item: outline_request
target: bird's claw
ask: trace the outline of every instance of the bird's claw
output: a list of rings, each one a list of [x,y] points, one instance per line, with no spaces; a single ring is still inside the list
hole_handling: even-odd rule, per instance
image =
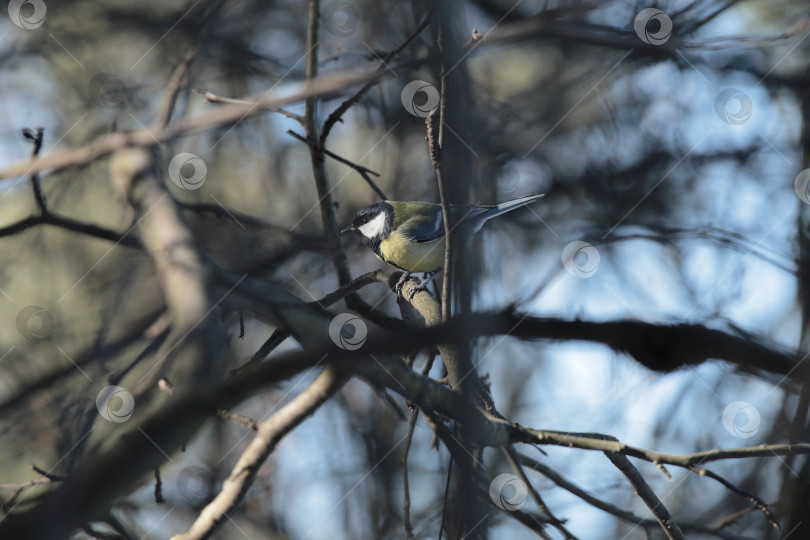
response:
[[[394,288],[394,292],[399,296],[402,296],[402,289],[404,285],[411,277],[411,272],[404,272],[399,279]]]
[[[412,300],[416,293],[427,290],[429,283],[428,279],[420,282],[416,285],[412,287],[408,294],[408,301],[412,301]]]
[[[412,277],[410,272],[404,272],[398,281],[394,288],[396,294],[405,298],[402,294],[402,288],[409,279],[413,279],[417,281],[417,284],[413,286],[407,295],[407,300],[411,302],[413,298],[418,292],[427,291],[428,287],[435,277],[439,274],[440,270],[429,273],[425,273],[425,278],[421,282],[417,279]]]

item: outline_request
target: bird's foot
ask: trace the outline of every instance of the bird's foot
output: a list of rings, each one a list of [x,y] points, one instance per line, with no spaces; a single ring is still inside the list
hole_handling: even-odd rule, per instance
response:
[[[401,276],[394,288],[394,293],[400,296],[402,295],[402,288],[407,281],[411,278],[411,273],[406,271]]]
[[[412,288],[408,295],[408,300],[411,301],[416,293],[427,290],[430,284],[438,274],[442,270],[438,270],[431,273],[425,273],[425,279],[421,282]]]
[[[427,290],[429,284],[429,280],[425,280],[412,287],[407,296],[408,301],[412,301],[412,300],[416,293]]]

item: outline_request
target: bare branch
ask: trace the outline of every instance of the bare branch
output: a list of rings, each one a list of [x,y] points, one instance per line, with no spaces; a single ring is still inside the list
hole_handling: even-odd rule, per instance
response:
[[[381,176],[380,174],[365,167],[357,164],[334,153],[324,148],[322,150],[324,154],[338,161],[347,165],[358,172],[362,177],[382,200],[387,200],[388,198],[370,177],[369,175]],[[313,145],[317,145],[318,143],[299,134],[289,129],[287,133],[297,139],[313,147]]]
[[[647,529],[654,527],[658,529],[659,525],[657,521],[646,519],[593,496],[577,485],[565,478],[552,468],[524,454],[520,454],[521,460],[525,466],[536,471],[552,481],[557,485],[595,507],[622,520]],[[711,535],[728,540],[743,540],[744,537],[722,530],[721,525],[714,528],[692,523],[680,523],[681,527],[684,531]],[[750,512],[751,508],[744,511]]]
[[[637,468],[632,465],[627,457],[617,453],[611,452],[605,452],[605,454],[612,463],[624,474],[634,491],[650,510],[669,539],[674,540],[685,540],[683,533],[665,506],[655,494],[646,482]]]
[[[160,130],[143,129],[126,132],[114,132],[99,137],[87,145],[76,148],[53,152],[35,159],[12,164],[0,170],[0,179],[32,174],[47,170],[54,172],[73,167],[83,166],[123,148],[132,146],[147,147],[181,136],[203,131],[215,127],[238,123],[265,111],[268,107],[278,107],[313,97],[331,94],[342,91],[360,82],[387,77],[385,72],[362,72],[348,71],[322,76],[308,84],[304,82],[291,83],[264,94],[247,99],[252,105],[228,104],[213,111],[193,118],[180,120]]]
[[[242,105],[252,107],[260,107],[265,111],[278,113],[296,121],[303,125],[304,121],[304,117],[300,115],[279,107],[273,107],[261,106],[258,102],[241,99],[231,98],[216,95],[209,91],[202,89],[195,89],[194,93],[201,95],[206,102],[213,103],[221,103]]]
[[[194,50],[189,50],[184,56],[181,62],[176,68],[169,81],[165,95],[159,112],[153,124],[153,129],[163,129],[169,125],[179,93],[188,87],[189,81],[189,73],[190,67],[196,53]]]
[[[204,508],[190,528],[185,532],[174,536],[172,540],[201,540],[210,537],[228,513],[240,502],[255,479],[261,465],[273,451],[283,437],[312,414],[348,381],[333,368],[328,367],[307,388],[267,420],[259,424],[256,436],[240,457],[218,495]]]
[[[0,238],[14,235],[22,231],[41,225],[53,226],[88,236],[110,241],[126,247],[135,248],[142,247],[137,238],[126,233],[119,233],[96,225],[84,223],[70,218],[49,212],[43,216],[32,216],[21,220],[5,227],[0,228]]]
[[[374,79],[368,81],[364,86],[353,95],[342,103],[332,112],[324,123],[320,137],[320,145],[323,146],[332,129],[337,122],[342,120],[342,116],[366,94],[372,87],[376,85],[379,79]],[[433,14],[432,8],[423,21],[411,35],[401,44],[387,55],[381,62],[375,73],[381,76],[388,70],[388,63],[392,60],[414,40],[416,39],[429,24]]]

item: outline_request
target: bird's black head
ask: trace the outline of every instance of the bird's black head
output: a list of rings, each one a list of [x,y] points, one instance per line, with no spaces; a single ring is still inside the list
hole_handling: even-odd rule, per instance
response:
[[[356,214],[352,224],[352,229],[360,233],[365,241],[373,243],[379,243],[379,241],[387,237],[390,233],[393,221],[393,207],[386,201],[382,201],[374,204],[362,209]]]

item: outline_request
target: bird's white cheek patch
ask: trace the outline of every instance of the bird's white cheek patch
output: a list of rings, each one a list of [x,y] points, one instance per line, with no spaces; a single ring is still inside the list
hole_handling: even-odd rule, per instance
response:
[[[385,213],[380,213],[371,220],[358,228],[359,232],[365,237],[370,239],[374,238],[382,233],[384,229],[386,216]]]

